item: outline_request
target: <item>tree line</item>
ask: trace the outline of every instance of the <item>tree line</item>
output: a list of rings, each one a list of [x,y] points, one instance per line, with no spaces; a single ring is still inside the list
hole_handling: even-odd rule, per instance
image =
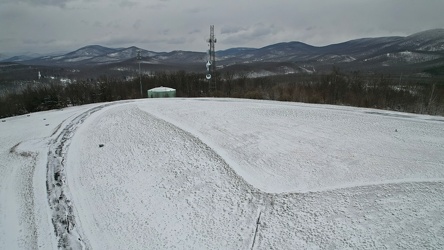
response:
[[[246,73],[236,74],[232,72],[224,72],[216,75],[216,89],[210,91],[208,81],[203,78],[203,74],[182,71],[172,72],[158,72],[150,76],[143,76],[130,81],[104,76],[95,79],[79,80],[73,83],[66,84],[44,81],[32,84],[27,84],[22,90],[9,90],[0,97],[0,118],[40,111],[92,103],[141,98],[146,98],[148,89],[161,86],[175,88],[177,97],[225,97],[259,99],[342,105],[394,110],[415,113],[437,115],[444,115],[444,81],[430,79],[426,82],[419,80],[399,80],[383,74],[369,76],[357,72],[343,73],[336,67],[328,74],[303,74],[282,75],[254,78],[249,78]],[[142,93],[140,93],[140,82],[142,86]]]

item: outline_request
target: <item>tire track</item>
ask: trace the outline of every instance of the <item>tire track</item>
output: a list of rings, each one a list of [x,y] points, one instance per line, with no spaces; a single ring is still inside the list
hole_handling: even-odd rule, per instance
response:
[[[51,219],[54,227],[54,231],[57,238],[57,244],[60,249],[90,249],[86,239],[77,225],[73,204],[70,198],[69,188],[66,184],[66,175],[65,164],[66,156],[71,140],[77,128],[92,114],[104,108],[114,104],[107,104],[92,108],[74,118],[59,134],[57,137],[49,142],[49,146],[47,168],[47,178],[46,182],[48,199],[49,206],[51,210]]]

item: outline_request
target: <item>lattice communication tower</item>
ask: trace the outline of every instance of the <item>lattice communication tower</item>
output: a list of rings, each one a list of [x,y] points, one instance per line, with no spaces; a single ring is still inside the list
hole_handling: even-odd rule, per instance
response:
[[[215,75],[216,71],[216,65],[215,48],[215,44],[217,40],[214,35],[214,25],[210,25],[210,37],[207,41],[209,46],[208,53],[208,60],[206,65],[207,69],[206,79],[209,81],[209,91],[212,92],[216,91],[216,79]]]

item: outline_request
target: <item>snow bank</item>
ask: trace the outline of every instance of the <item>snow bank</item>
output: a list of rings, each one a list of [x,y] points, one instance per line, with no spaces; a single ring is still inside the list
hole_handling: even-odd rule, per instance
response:
[[[247,249],[251,244],[251,236],[254,230],[256,213],[251,213],[259,208],[261,196],[254,188],[242,181],[214,151],[188,133],[150,115],[141,111],[135,105],[126,105],[91,116],[79,130],[78,134],[73,140],[69,151],[67,176],[70,190],[75,190],[73,197],[84,232],[88,237],[90,246],[94,249],[166,249],[178,247],[185,249]]]
[[[0,126],[0,215],[0,249],[32,249],[36,248],[53,249],[57,246],[49,209],[46,182],[48,145],[50,138],[58,133],[60,128],[66,125],[67,120],[90,107],[91,105],[30,114],[2,119]]]
[[[349,107],[230,99],[181,99],[177,98],[117,102],[110,105],[97,104],[6,119],[1,123],[0,182],[0,249],[56,248],[63,242],[75,249],[88,248],[97,249],[355,249],[444,249],[444,198],[442,194],[444,190],[444,132],[442,128],[444,118]],[[70,217],[68,225],[61,219]]]
[[[229,99],[184,99],[167,101],[150,100],[137,103],[141,109],[168,121],[185,130],[190,132],[217,151],[229,163],[232,168],[248,182],[265,192],[277,193],[286,192],[306,192],[383,183],[421,181],[431,179],[444,179],[444,130],[442,129],[444,118],[358,108],[322,105]]]

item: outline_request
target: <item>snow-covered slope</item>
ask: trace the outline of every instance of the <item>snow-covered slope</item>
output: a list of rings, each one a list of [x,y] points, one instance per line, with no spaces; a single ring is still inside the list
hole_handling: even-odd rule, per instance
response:
[[[444,118],[384,111],[335,106],[231,99],[151,99],[84,106],[5,119],[0,125],[1,146],[0,219],[0,249],[55,248],[60,245],[91,249],[412,249],[442,249],[444,245],[444,196],[444,132],[442,128]]]
[[[138,48],[134,46],[126,48],[109,48],[97,45],[89,45],[81,48],[75,51],[65,54],[61,55],[51,56],[52,55],[36,58],[31,59],[25,63],[40,65],[48,65],[52,66],[57,65],[96,65],[113,63],[118,62],[122,62],[131,59],[135,59],[137,55],[138,51],[140,51],[142,57],[149,57],[154,56],[160,54],[158,53],[149,51]]]
[[[67,125],[73,117],[84,112],[93,106],[86,105],[81,107],[35,113],[28,115],[20,116],[3,119],[0,125],[0,227],[0,249],[56,249],[57,244],[53,226],[51,222],[46,183],[48,145],[51,139],[58,135],[60,128]]]
[[[139,108],[156,115],[182,128],[187,128],[218,152],[247,181],[263,191],[272,193],[291,192],[308,192],[336,188],[340,186],[350,186],[365,185],[382,182],[421,180],[431,178],[444,178],[444,157],[440,153],[444,137],[444,133],[441,129],[443,124],[438,122],[428,122],[426,117],[416,115],[325,105],[321,106],[302,104],[261,101],[227,100],[213,100],[209,99],[185,100],[178,102],[152,102]]]
[[[444,29],[433,29],[413,34],[406,37],[403,41],[398,45],[404,47],[408,46],[417,50],[424,51],[444,51]]]

